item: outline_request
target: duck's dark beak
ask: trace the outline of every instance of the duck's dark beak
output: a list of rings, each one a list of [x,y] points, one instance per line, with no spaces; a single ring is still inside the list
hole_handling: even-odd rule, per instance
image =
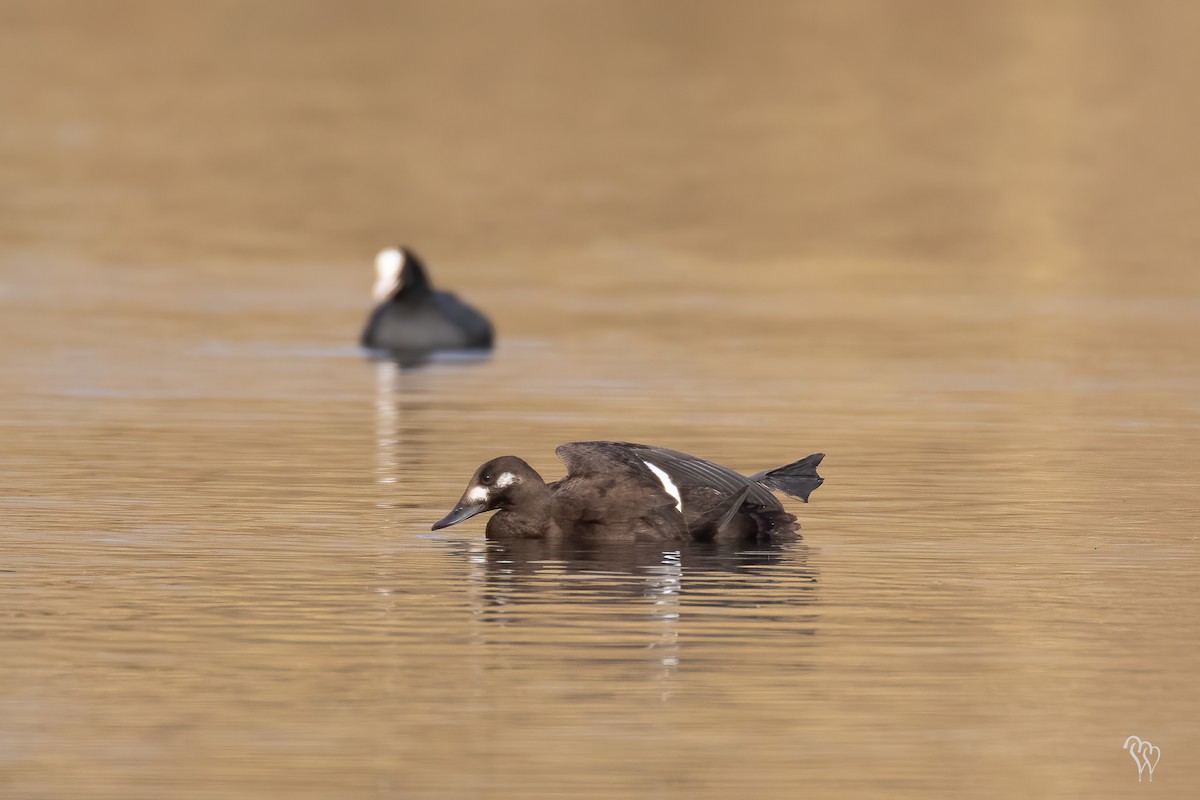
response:
[[[483,502],[474,503],[470,502],[460,501],[445,517],[433,524],[432,530],[436,531],[459,523],[476,515],[487,510],[487,505]]]

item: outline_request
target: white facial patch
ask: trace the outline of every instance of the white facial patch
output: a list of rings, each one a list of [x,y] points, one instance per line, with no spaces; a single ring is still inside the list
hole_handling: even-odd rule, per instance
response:
[[[375,266],[377,275],[373,290],[373,297],[376,302],[381,302],[385,300],[394,292],[397,287],[401,270],[405,260],[404,254],[398,248],[388,248],[381,251],[376,257]]]
[[[465,494],[464,499],[472,503],[486,503],[489,497],[489,491],[486,487],[477,485],[473,487]]]
[[[682,512],[682,499],[678,488],[667,473],[663,470],[650,462],[643,460],[643,463],[658,477],[665,491],[676,500],[676,507],[678,511]]]
[[[506,472],[499,475],[494,484],[496,488],[502,489],[512,485],[512,484],[516,482],[516,478],[514,474],[509,472]]]

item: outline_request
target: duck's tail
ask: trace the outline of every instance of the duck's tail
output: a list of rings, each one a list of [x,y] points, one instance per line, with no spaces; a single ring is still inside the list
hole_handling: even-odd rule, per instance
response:
[[[815,453],[793,463],[772,469],[763,471],[750,476],[750,480],[807,502],[811,493],[821,485],[824,479],[816,473],[816,469],[824,457],[824,453]]]

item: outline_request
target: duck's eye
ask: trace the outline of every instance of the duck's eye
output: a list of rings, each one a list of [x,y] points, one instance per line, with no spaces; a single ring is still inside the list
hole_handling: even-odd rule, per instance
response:
[[[486,472],[480,476],[480,482],[485,485],[490,485],[493,480],[493,476],[490,472]]]

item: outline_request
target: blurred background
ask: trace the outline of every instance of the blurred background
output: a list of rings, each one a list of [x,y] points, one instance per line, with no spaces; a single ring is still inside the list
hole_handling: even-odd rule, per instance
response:
[[[1189,798],[1200,788],[1197,481],[1200,375],[1196,10],[1183,3],[750,2],[114,2],[0,0],[0,640],[0,795],[25,798],[593,796],[902,797],[1127,797],[1138,777],[1122,742],[1133,733],[1163,748],[1154,791]],[[556,444],[573,439],[647,440],[751,472],[824,450],[826,485],[800,508],[805,541],[761,552],[515,552],[487,543],[475,522],[430,535],[481,461],[510,452],[557,478]],[[491,316],[499,341],[490,361],[407,370],[368,361],[354,344],[370,306],[373,253],[392,243],[414,246],[436,281]]]

